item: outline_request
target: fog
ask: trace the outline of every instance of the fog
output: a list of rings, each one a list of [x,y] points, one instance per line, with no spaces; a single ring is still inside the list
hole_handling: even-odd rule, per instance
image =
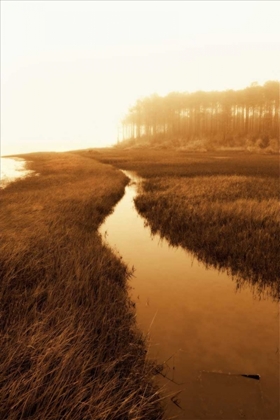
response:
[[[198,2],[152,1],[148,2],[48,1],[1,1],[1,155],[49,150],[57,151],[107,146],[116,143],[121,120],[137,99],[153,93],[164,95],[172,91],[216,90],[244,88],[254,81],[261,83],[279,78],[280,70],[279,58],[280,36],[279,24],[280,6],[278,2],[259,1],[237,2]]]

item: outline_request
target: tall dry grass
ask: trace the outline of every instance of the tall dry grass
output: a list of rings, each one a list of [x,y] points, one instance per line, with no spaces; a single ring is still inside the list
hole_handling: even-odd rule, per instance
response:
[[[271,295],[275,298],[279,298],[279,281],[280,263],[278,241],[280,232],[279,227],[280,220],[279,209],[279,202],[277,196],[278,180],[266,180],[234,175],[235,176],[217,176],[173,179],[163,178],[153,184],[147,184],[144,193],[137,197],[135,201],[138,209],[148,220],[154,233],[158,232],[169,240],[172,245],[180,245],[192,251],[201,260],[218,268],[229,268],[232,274],[249,279],[261,293],[268,288]]]
[[[191,153],[168,151],[131,150],[121,151],[117,150],[105,151],[100,150],[94,154],[102,161],[124,169],[134,170],[145,179],[144,187],[135,200],[137,209],[148,221],[153,232],[157,232],[168,239],[172,245],[181,245],[194,253],[199,259],[218,268],[227,270],[234,274],[238,287],[248,281],[257,294],[269,293],[274,299],[279,299],[279,280],[280,264],[279,239],[280,235],[279,196],[279,164],[277,155],[259,155],[239,153]]]
[[[29,167],[40,174],[11,184],[0,192],[0,205],[1,209],[0,228],[1,235],[0,246],[1,351],[0,362],[0,418],[9,420],[30,419],[69,419],[73,420],[96,419],[158,419],[162,417],[158,393],[153,384],[154,366],[145,360],[145,341],[136,326],[134,309],[128,298],[127,281],[130,275],[127,269],[113,253],[103,245],[96,229],[123,193],[127,180],[125,176],[109,166],[72,154],[45,154],[24,155],[30,162]]]

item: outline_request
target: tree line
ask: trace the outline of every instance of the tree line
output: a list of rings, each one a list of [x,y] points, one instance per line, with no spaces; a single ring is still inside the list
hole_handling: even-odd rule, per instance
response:
[[[198,91],[193,93],[183,92],[172,92],[165,96],[160,96],[156,94],[137,100],[136,104],[130,108],[122,123],[122,139],[126,143],[146,143],[150,144],[171,143],[176,146],[183,145],[196,140],[204,140],[222,146],[243,146],[245,142],[258,143],[258,147],[267,147],[270,141],[279,142],[279,81],[268,81],[263,86],[253,83],[247,88],[239,90],[215,91],[208,92]]]

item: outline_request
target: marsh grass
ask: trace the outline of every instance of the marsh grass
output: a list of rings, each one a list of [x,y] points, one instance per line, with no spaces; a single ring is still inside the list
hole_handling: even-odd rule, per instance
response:
[[[153,386],[154,364],[146,361],[145,341],[136,326],[134,308],[128,297],[127,282],[130,276],[126,267],[102,242],[97,232],[97,228],[123,194],[127,179],[123,174],[109,166],[69,153],[42,153],[22,156],[29,161],[29,168],[40,174],[13,183],[0,192],[1,217],[0,222],[0,257],[1,341],[0,418],[9,420],[30,419],[113,420],[162,418],[158,392]]]
[[[279,194],[279,170],[278,155],[259,155],[239,153],[181,153],[170,151],[123,151],[113,150],[106,152],[99,151],[99,159],[104,162],[113,164],[124,169],[134,170],[141,176],[145,178],[144,187],[136,198],[135,203],[138,210],[148,221],[153,232],[167,238],[172,245],[180,245],[191,251],[202,261],[218,268],[227,270],[235,276],[239,288],[247,281],[251,284],[258,295],[266,291],[275,299],[279,299],[279,280],[280,266],[279,239],[280,235]]]
[[[172,245],[180,245],[194,252],[200,260],[219,268],[229,267],[232,273],[238,276],[244,276],[259,286],[269,286],[273,296],[276,298],[279,291],[279,250],[278,245],[279,233],[279,203],[276,195],[277,187],[277,180],[268,182],[251,177],[235,176],[219,176],[179,179],[162,179],[157,183],[159,190],[155,191],[156,186],[147,186],[145,192],[137,197],[135,202],[138,209],[148,220],[154,233],[158,232],[163,236],[169,239]]]

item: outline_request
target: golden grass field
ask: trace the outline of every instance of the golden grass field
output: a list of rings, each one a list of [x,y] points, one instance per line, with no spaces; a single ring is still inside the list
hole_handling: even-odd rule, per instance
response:
[[[158,392],[153,384],[154,366],[145,359],[145,341],[136,326],[134,308],[128,297],[128,281],[130,274],[125,266],[102,242],[97,229],[123,194],[127,179],[122,173],[111,167],[73,153],[39,153],[21,156],[29,161],[28,168],[40,174],[14,182],[0,192],[1,216],[0,220],[1,326],[1,347],[0,418],[10,420],[29,419],[114,420],[161,419],[162,415]]]
[[[154,385],[153,378],[158,369],[152,362],[146,360],[146,343],[136,325],[134,304],[128,298],[130,273],[122,261],[103,244],[97,230],[124,192],[128,179],[114,167],[135,171],[144,178],[144,185],[135,201],[138,211],[146,218],[153,232],[158,232],[173,244],[185,247],[206,263],[229,271],[236,276],[237,286],[248,281],[259,293],[266,292],[275,299],[279,299],[279,179],[278,156],[214,152],[202,153],[144,150],[103,149],[65,153],[39,153],[21,156],[28,160],[28,168],[39,174],[14,182],[0,192],[0,259],[1,339],[0,418],[9,420],[28,419],[60,419],[139,420],[164,418],[159,390]]]
[[[109,150],[96,150],[88,153],[102,161],[124,169],[135,171],[144,178],[143,188],[135,201],[137,209],[147,220],[153,232],[157,232],[168,239],[171,244],[183,246],[207,264],[226,270],[234,275],[239,286],[245,281],[249,281],[257,293],[268,292],[274,299],[279,299],[279,278],[280,266],[279,239],[280,235],[279,194],[279,155],[273,155],[227,152],[195,153],[155,150],[124,150],[116,148]]]

